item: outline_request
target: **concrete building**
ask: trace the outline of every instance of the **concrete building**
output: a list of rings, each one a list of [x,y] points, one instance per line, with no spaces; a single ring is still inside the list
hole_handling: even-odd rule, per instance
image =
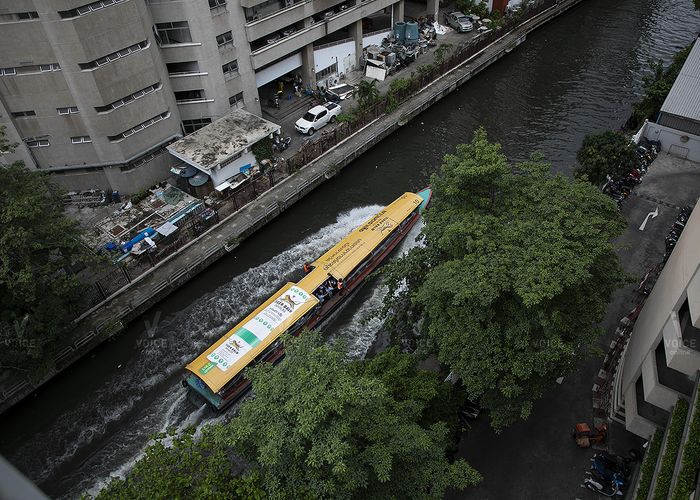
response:
[[[164,149],[173,141],[226,115],[231,108],[243,107],[257,116],[281,81],[289,81],[300,72],[305,85],[313,86],[319,81],[357,67],[364,46],[377,43],[390,31],[393,21],[403,20],[404,0],[100,0],[4,0],[0,6],[0,24],[4,38],[0,51],[0,125],[4,125],[7,141],[20,143],[15,152],[0,159],[3,163],[23,159],[28,168],[51,172],[68,189],[104,188],[132,193],[167,177],[172,159]],[[428,0],[428,7],[437,11],[438,0]]]
[[[175,157],[205,175],[202,180],[211,180],[211,187],[221,191],[239,185],[245,181],[256,163],[253,147],[257,142],[280,131],[280,127],[244,110],[235,110],[212,123],[167,146],[168,151]]]

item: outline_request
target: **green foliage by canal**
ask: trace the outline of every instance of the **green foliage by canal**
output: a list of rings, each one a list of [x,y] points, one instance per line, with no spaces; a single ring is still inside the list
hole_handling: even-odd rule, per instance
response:
[[[81,243],[77,224],[63,214],[62,189],[49,180],[48,174],[28,171],[20,161],[9,165],[0,166],[0,298],[0,345],[0,364],[2,368],[19,371],[31,377],[42,375],[51,363],[55,342],[63,337],[81,298],[84,287],[70,270],[73,266],[87,258],[89,254]],[[0,129],[0,150],[11,151],[13,147],[4,140],[4,131]]]
[[[492,427],[499,429],[529,416],[536,400],[553,387],[557,378],[573,371],[579,361],[596,350],[595,343],[602,331],[595,325],[602,320],[612,292],[622,283],[623,273],[612,241],[626,227],[613,202],[588,182],[551,174],[549,165],[537,156],[518,164],[509,164],[499,144],[489,142],[484,129],[477,130],[471,143],[457,146],[456,152],[445,156],[440,172],[432,177],[433,203],[425,215],[425,246],[412,249],[407,256],[389,264],[385,269],[389,290],[386,306],[396,314],[392,327],[404,342],[415,325],[419,325],[418,347],[436,354],[440,361],[461,377],[467,396],[490,410]]]
[[[660,111],[662,106],[691,50],[693,44],[691,44],[681,50],[674,56],[670,65],[665,69],[661,60],[651,60],[649,63],[651,69],[651,73],[643,78],[644,93],[642,99],[633,105],[633,112],[629,121],[626,126],[630,129],[637,129],[643,124],[645,119],[654,121]],[[696,8],[697,4],[700,0],[696,0]]]
[[[194,438],[194,429],[189,429],[179,436],[170,436],[163,434],[157,436],[154,443],[146,449],[144,457],[138,461],[125,479],[114,479],[97,495],[98,499],[211,499],[218,498],[256,500],[266,497],[255,471],[245,472],[245,465],[235,459],[228,450],[221,448],[215,440],[211,429],[206,428],[200,440]]]
[[[586,176],[591,183],[599,186],[605,183],[607,174],[611,176],[615,181],[627,175],[638,162],[635,147],[627,136],[621,133],[612,131],[607,131],[602,133],[590,134],[585,137],[582,145],[577,154],[578,167],[575,172],[576,177]]]
[[[441,498],[448,488],[462,489],[480,482],[481,476],[463,460],[449,460],[446,451],[454,442],[456,413],[463,401],[462,395],[435,373],[418,369],[416,357],[391,349],[367,361],[348,361],[341,345],[327,346],[315,332],[305,332],[298,338],[285,338],[287,356],[278,366],[262,363],[246,372],[253,383],[255,398],[246,401],[231,422],[207,426],[199,442],[187,434],[176,439],[169,449],[161,439],[150,447],[125,480],[114,480],[97,497],[103,499],[130,498],[261,498],[331,498],[338,499],[369,498]]]

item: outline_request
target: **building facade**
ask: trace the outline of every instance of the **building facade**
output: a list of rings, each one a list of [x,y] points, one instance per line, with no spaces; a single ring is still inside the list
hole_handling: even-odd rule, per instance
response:
[[[629,431],[648,439],[657,427],[665,425],[670,411],[680,397],[690,398],[700,365],[700,251],[700,208],[695,208],[639,315],[615,375],[612,397],[612,417],[624,424]]]
[[[4,34],[0,52],[0,125],[5,126],[6,141],[19,144],[14,153],[0,159],[4,163],[20,159],[30,168],[53,173],[56,180],[71,190],[100,188],[132,193],[167,177],[171,161],[165,146],[239,107],[260,116],[268,96],[293,74],[300,73],[305,86],[316,86],[317,80],[349,71],[357,66],[363,47],[378,42],[390,31],[393,21],[403,20],[403,0],[100,0],[5,0],[0,7],[0,28]]]

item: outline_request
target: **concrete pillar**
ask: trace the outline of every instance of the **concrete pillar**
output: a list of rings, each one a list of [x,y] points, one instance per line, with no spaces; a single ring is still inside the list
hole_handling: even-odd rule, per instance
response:
[[[399,22],[404,22],[404,0],[400,0],[392,5],[392,18],[394,23]],[[392,28],[393,30],[393,25]]]
[[[438,20],[439,22],[438,12],[439,14],[439,0],[427,0],[427,15],[429,16],[433,16],[434,20]]]
[[[354,41],[355,49],[355,67],[360,69],[360,59],[362,54],[363,46],[363,33],[362,18],[351,25],[350,26],[350,34]],[[341,71],[340,67],[338,71]]]
[[[316,82],[316,74],[314,56],[313,43],[307,45],[301,50],[302,60],[302,74],[303,84],[305,88],[310,85],[312,89],[315,88]]]

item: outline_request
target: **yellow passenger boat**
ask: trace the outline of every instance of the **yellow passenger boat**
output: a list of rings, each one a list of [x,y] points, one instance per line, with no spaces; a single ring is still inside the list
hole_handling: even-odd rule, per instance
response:
[[[372,271],[377,268],[405,237],[418,220],[430,200],[431,190],[427,188],[417,193],[405,193],[356,229],[311,264],[304,264],[306,275],[297,283],[287,283],[187,366],[187,373],[182,385],[188,388],[190,397],[198,401],[203,401],[218,410],[224,409],[250,389],[250,382],[242,375],[245,368],[261,361],[276,363],[283,358],[284,350],[279,337],[286,332],[297,336],[303,329],[317,326],[345,301]]]

